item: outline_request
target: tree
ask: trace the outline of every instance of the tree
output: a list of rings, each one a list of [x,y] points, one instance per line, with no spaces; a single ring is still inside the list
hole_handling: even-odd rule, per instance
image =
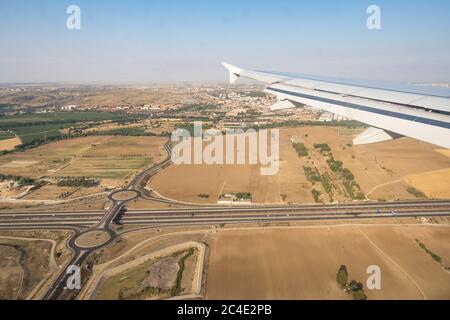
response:
[[[342,288],[346,287],[348,279],[348,273],[347,269],[345,265],[341,265],[337,274],[337,276],[336,280],[338,283]]]
[[[363,285],[360,283],[354,280],[353,280],[349,283],[348,288],[350,291],[354,291],[363,290]]]

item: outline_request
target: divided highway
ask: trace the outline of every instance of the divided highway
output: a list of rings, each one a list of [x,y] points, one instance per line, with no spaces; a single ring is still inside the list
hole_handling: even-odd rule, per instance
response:
[[[121,217],[114,222],[125,225],[138,224],[150,226],[177,225],[185,223],[191,225],[196,223],[203,224],[210,224],[282,221],[302,219],[329,219],[375,217],[430,216],[445,216],[450,215],[450,201],[412,201],[389,203],[375,203],[335,205],[258,206],[244,207],[210,207],[188,208],[156,210],[125,210],[126,201],[117,201],[107,213],[102,211],[64,212],[55,212],[51,213],[43,212],[0,212],[0,229],[12,229],[18,227],[37,228],[74,226],[82,228],[94,227],[102,229],[110,225],[121,211]]]

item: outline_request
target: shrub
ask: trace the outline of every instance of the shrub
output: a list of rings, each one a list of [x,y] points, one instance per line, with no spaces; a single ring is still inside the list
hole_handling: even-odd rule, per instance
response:
[[[412,187],[408,187],[407,190],[407,192],[413,195],[414,197],[419,198],[427,198],[427,197],[422,191],[415,189],[417,188]]]
[[[355,290],[357,291],[352,291],[352,296],[354,300],[367,300],[367,296],[365,294],[363,290]]]
[[[341,287],[344,288],[346,287],[348,279],[348,273],[347,269],[345,265],[341,265],[341,266],[338,271],[337,275],[336,280]]]
[[[302,143],[293,143],[292,145],[296,151],[299,157],[305,157],[309,156],[308,150],[307,150],[306,146]]]
[[[316,202],[320,202],[320,200],[321,192],[318,191],[314,189],[313,188],[312,193],[313,197],[315,201]]]

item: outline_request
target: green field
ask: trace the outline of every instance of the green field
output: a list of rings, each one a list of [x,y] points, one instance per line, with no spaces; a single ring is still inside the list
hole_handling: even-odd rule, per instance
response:
[[[13,134],[8,132],[0,131],[0,141],[3,140],[14,138],[16,136]]]
[[[109,157],[107,158],[79,158],[74,160],[71,165],[59,172],[58,172],[57,176],[72,177],[85,177],[103,179],[125,179],[133,173],[151,165],[153,163],[151,157]]]
[[[61,135],[60,129],[70,125],[53,124],[55,125],[28,126],[12,128],[16,134],[20,137],[23,143],[28,143],[40,139],[45,140],[49,138],[56,137]]]
[[[0,140],[2,140],[14,137],[14,134],[5,131],[11,130],[21,138],[24,145],[29,144],[39,144],[45,141],[56,138],[62,135],[60,131],[62,129],[71,127],[78,123],[106,121],[114,121],[118,122],[135,120],[141,117],[138,115],[132,115],[121,113],[97,112],[57,112],[53,113],[33,113],[17,115],[0,116]],[[149,135],[142,132],[130,131],[132,132],[112,132],[112,134],[119,135]]]

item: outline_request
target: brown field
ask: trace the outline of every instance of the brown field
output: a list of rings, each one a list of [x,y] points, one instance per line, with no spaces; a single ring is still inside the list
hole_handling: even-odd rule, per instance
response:
[[[418,238],[431,251],[442,257],[444,266],[450,266],[450,230],[448,226],[405,226],[395,225],[351,226],[342,225],[338,226],[316,226],[282,229],[262,229],[236,230],[221,232],[211,236],[208,242],[210,246],[210,254],[206,292],[206,299],[351,299],[337,284],[336,275],[340,265],[346,265],[349,273],[349,281],[353,279],[364,284],[365,292],[369,299],[450,299],[450,273],[414,242]],[[367,266],[378,265],[381,269],[381,290],[370,290],[366,289]]]
[[[49,256],[51,244],[43,241],[36,241],[32,243],[19,240],[10,240],[0,238],[0,259],[2,267],[0,273],[0,298],[7,299],[24,299],[30,294],[34,287],[46,277],[49,270]]]
[[[51,281],[55,279],[61,269],[68,261],[73,253],[66,247],[66,242],[71,232],[59,231],[16,231],[0,231],[0,299],[41,299],[46,292]]]
[[[20,153],[11,154],[0,157],[0,173],[24,176],[35,178],[43,177],[82,176],[122,181],[134,173],[143,169],[152,163],[165,157],[163,147],[165,139],[158,137],[117,137],[105,136],[97,137],[93,136],[62,141],[49,144]]]
[[[94,231],[96,230],[85,233],[78,238],[76,240],[76,244],[81,247],[86,248],[92,247],[100,245],[104,243],[110,239],[110,235],[106,232],[100,231]]]
[[[157,202],[138,198],[127,203],[127,207],[129,210],[150,209],[174,208],[181,207],[176,205]]]
[[[109,122],[111,123],[107,123],[103,124],[90,128],[84,130],[84,132],[88,133],[95,132],[101,132],[119,129],[131,128],[142,127],[142,123],[136,123],[125,125],[119,124],[115,122]]]
[[[5,300],[9,300],[16,299],[20,289],[23,276],[23,271],[20,265],[21,252],[11,246],[5,245],[0,243],[0,257],[2,257],[0,264],[0,289],[0,299]]]
[[[122,253],[127,247],[129,251],[123,254],[113,254],[116,258],[105,264],[97,264],[97,269],[81,295],[80,299],[130,299],[134,300],[151,299],[162,299],[185,295],[199,295],[201,290],[202,276],[205,248],[204,244],[190,241],[164,246],[159,250],[149,252],[147,247],[135,251],[130,248],[131,243],[122,240],[118,249]],[[101,262],[106,256],[101,254]]]
[[[16,137],[14,138],[4,140],[0,140],[0,151],[9,151],[14,149],[15,147],[16,146],[21,144],[22,142],[20,138]]]
[[[349,273],[348,281],[355,280],[363,284],[369,300],[384,299],[450,299],[450,272],[444,268],[450,269],[450,227],[448,218],[429,219],[428,224],[414,218],[386,219],[376,220],[358,220],[351,224],[338,221],[323,221],[271,224],[228,225],[216,229],[197,227],[183,227],[130,231],[120,236],[120,240],[97,255],[97,268],[81,299],[92,297],[117,299],[120,288],[130,288],[137,283],[143,284],[150,279],[143,276],[143,271],[148,270],[148,265],[143,265],[148,256],[169,256],[160,254],[176,246],[194,241],[207,244],[208,258],[202,263],[205,272],[200,297],[208,299],[352,299],[336,283],[336,273],[341,265],[346,265]],[[366,285],[368,276],[366,269],[374,264],[381,268],[381,290],[369,290]],[[188,277],[180,285],[188,292],[194,278]],[[441,257],[442,261],[438,262],[418,244],[416,240],[425,245],[427,250]],[[185,260],[185,269],[192,273],[193,261]]]
[[[423,191],[428,197],[435,198],[450,198],[450,189],[449,185],[450,177],[450,169],[446,169],[433,171],[411,175],[407,176],[405,179],[408,183],[418,189]]]
[[[188,202],[203,203],[216,203],[221,193],[234,192],[250,192],[255,203],[307,203],[314,202],[310,191],[314,188],[322,193],[320,200],[327,202],[331,200],[320,183],[313,185],[305,178],[303,166],[316,167],[320,173],[329,175],[331,181],[333,201],[352,201],[345,192],[343,184],[330,169],[326,159],[313,145],[319,143],[328,143],[335,159],[343,162],[343,166],[353,173],[362,193],[372,199],[394,200],[399,199],[413,199],[415,196],[406,191],[410,185],[404,180],[409,175],[450,168],[450,158],[436,151],[434,146],[407,138],[403,138],[378,144],[359,146],[352,146],[352,140],[363,129],[348,129],[333,127],[304,127],[280,129],[280,170],[276,176],[260,176],[260,165],[189,165],[171,166],[155,177],[150,183],[149,187],[166,197]],[[438,178],[433,195],[445,196],[450,188],[450,179],[445,180]],[[304,143],[309,152],[310,160],[306,157],[299,158],[291,144],[291,137],[294,141]],[[210,198],[200,198],[199,194],[207,194]],[[433,181],[426,183],[434,185]]]

